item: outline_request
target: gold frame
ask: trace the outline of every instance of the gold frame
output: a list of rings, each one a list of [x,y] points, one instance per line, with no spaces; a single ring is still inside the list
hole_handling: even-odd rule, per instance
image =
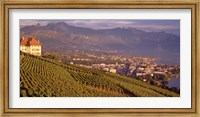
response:
[[[87,114],[96,113],[94,114],[102,113],[107,114],[111,113],[115,114],[124,113],[129,114],[131,113],[136,115],[141,114],[147,115],[148,114],[153,115],[158,114],[164,115],[168,114],[172,115],[177,114],[183,116],[190,115],[194,116],[198,116],[199,110],[199,87],[196,83],[200,83],[200,79],[197,79],[199,75],[198,68],[198,64],[199,64],[198,60],[199,56],[198,50],[200,42],[198,40],[199,22],[198,24],[199,14],[199,0],[195,0],[187,1],[189,0],[181,1],[139,1],[130,0],[124,1],[116,0],[99,0],[95,1],[89,0],[83,1],[79,0],[75,1],[72,0],[66,1],[59,0],[55,2],[48,0],[39,1],[35,0],[28,1],[10,0],[4,0],[0,1],[2,9],[2,20],[1,24],[2,36],[0,42],[1,46],[0,47],[1,52],[0,54],[4,57],[0,59],[1,69],[0,73],[2,77],[0,82],[1,90],[2,103],[1,108],[1,115],[30,114],[37,114],[41,113],[52,114],[50,113],[63,114],[75,113],[82,114]],[[152,8],[167,9],[165,8],[174,9],[180,8],[187,9],[191,9],[192,11],[192,68],[192,109],[10,109],[8,105],[9,100],[8,97],[8,72],[9,74],[8,67],[9,61],[8,52],[9,48],[8,43],[9,39],[8,35],[9,33],[8,28],[9,22],[9,9],[12,8],[37,8],[35,9],[42,8],[115,8],[119,9],[128,8],[128,9],[135,8],[141,8],[154,9]]]

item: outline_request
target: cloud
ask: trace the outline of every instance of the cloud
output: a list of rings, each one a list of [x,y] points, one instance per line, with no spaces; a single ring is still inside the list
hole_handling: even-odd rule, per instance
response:
[[[22,26],[29,25],[36,25],[34,24],[40,23],[41,25],[45,25],[49,23],[53,23],[64,22],[70,25],[81,27],[85,27],[95,29],[105,29],[117,27],[124,27],[129,26],[135,24],[135,22],[130,20],[114,20],[116,19],[108,20],[95,19],[93,20],[84,20],[86,19],[82,20],[32,20],[26,19],[28,20],[23,19],[25,20],[20,20],[20,25],[24,25]]]
[[[131,21],[127,20],[103,20],[97,19],[95,20],[83,20],[65,21],[67,23],[71,25],[81,27],[85,27],[95,29],[109,29],[119,27],[124,27],[135,24],[135,22],[130,20]]]
[[[151,28],[156,29],[161,29],[159,30],[166,29],[179,29],[179,27],[171,25],[136,25],[132,27],[136,28],[140,28],[153,29]]]
[[[172,33],[174,32],[178,34],[176,35],[179,35],[180,25],[180,21],[178,20],[130,20],[106,19],[77,19],[59,20],[37,20],[23,19],[21,20],[20,21],[20,26],[33,25],[37,25],[35,24],[39,23],[42,25],[46,25],[49,23],[53,23],[64,22],[68,24],[73,26],[89,28],[94,29],[110,29],[119,27],[128,28],[137,28],[146,31],[166,31]]]
[[[48,24],[48,21],[47,20],[43,21],[34,20],[26,19],[20,19],[19,23],[21,27],[22,26],[28,26],[35,25],[39,23],[42,25],[44,25]]]

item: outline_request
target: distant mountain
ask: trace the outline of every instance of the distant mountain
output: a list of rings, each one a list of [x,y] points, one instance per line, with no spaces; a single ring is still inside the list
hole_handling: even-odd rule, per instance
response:
[[[175,64],[180,64],[180,37],[173,34],[168,33],[164,32],[145,32],[145,31],[133,28],[120,28],[95,30],[87,28],[71,26],[63,22],[57,23],[51,23],[45,26],[37,25],[25,26],[20,29],[21,38],[23,36],[33,36],[39,39],[43,45],[43,47],[49,50],[55,50],[63,52],[69,50],[75,50],[75,49],[87,51],[93,51],[114,52],[118,52],[136,55],[142,56],[159,57],[162,63]]]

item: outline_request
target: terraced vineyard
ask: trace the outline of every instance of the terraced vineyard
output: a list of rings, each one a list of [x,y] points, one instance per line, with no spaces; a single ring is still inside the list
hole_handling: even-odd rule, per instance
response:
[[[135,79],[119,75],[101,71],[77,66],[60,63],[52,60],[48,60],[44,58],[31,55],[23,53],[21,53],[20,58],[20,96],[23,97],[165,97],[163,96],[172,97],[177,97],[180,95],[175,93],[146,83]]]

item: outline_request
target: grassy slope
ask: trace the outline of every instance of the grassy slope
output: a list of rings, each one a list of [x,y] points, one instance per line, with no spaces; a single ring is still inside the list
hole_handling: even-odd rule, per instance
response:
[[[89,69],[72,65],[68,65],[51,60],[44,59],[44,58],[26,54],[21,54],[20,71],[20,95],[23,97],[29,96],[31,97],[35,96],[38,97],[40,96],[45,97],[49,97],[53,96],[58,97],[65,97],[63,96],[70,97],[126,97],[130,96],[149,97],[160,97],[165,96],[176,97],[180,95],[169,91],[146,83],[135,79],[115,74],[103,72],[98,70]]]

